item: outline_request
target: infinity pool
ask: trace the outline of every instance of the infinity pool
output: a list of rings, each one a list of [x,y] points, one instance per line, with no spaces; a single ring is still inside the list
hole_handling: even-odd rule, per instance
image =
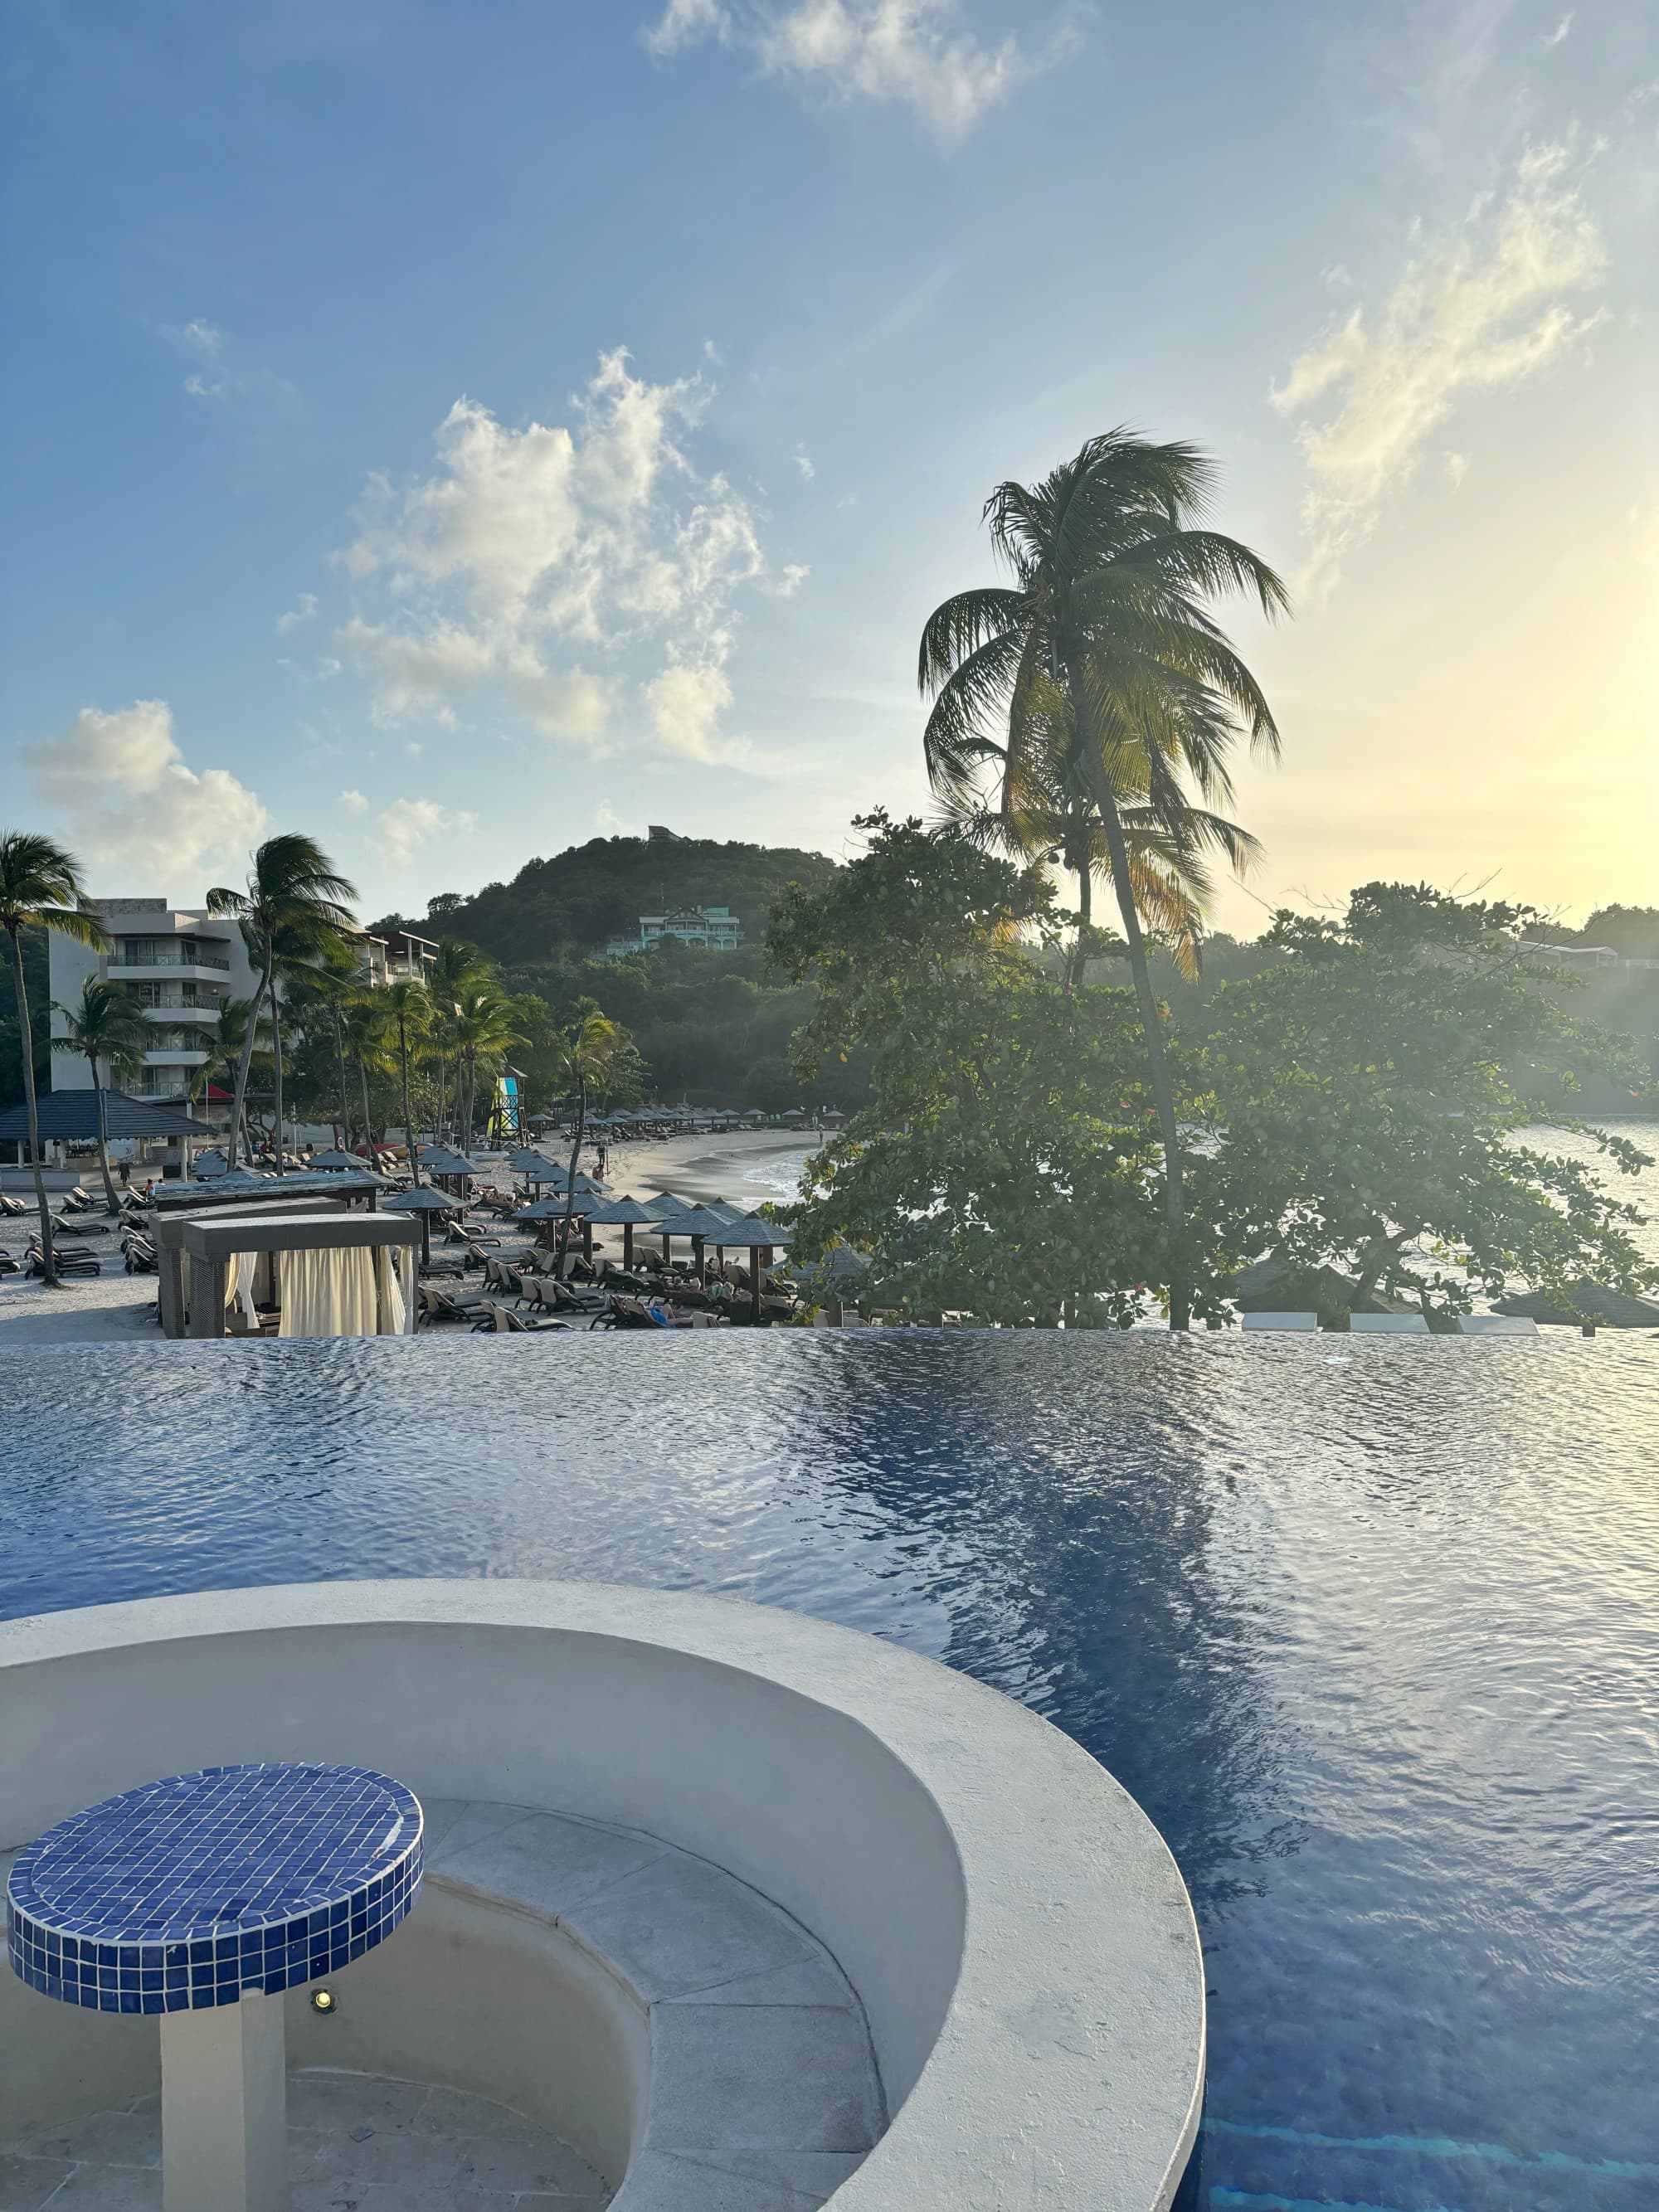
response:
[[[1198,2203],[1256,2212],[1634,2212],[1659,2200],[1659,1336],[1413,1341],[799,1332],[720,1337],[91,1348],[0,1354],[0,1611],[10,1614],[163,1592],[292,1579],[400,1574],[574,1576],[708,1589],[796,1607],[874,1631],[992,1681],[1051,1717],[1110,1766],[1162,1826],[1190,1883],[1207,1948],[1213,2038]]]

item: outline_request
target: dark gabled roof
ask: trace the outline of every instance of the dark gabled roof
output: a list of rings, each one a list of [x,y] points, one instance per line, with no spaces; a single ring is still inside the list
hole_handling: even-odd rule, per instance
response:
[[[105,1091],[106,1134],[112,1139],[210,1134],[206,1123],[188,1118],[171,1108],[158,1106],[112,1088]],[[94,1141],[98,1133],[96,1096],[90,1088],[43,1093],[38,1100],[40,1133],[43,1139]],[[0,1140],[27,1139],[29,1133],[26,1103],[0,1113]]]

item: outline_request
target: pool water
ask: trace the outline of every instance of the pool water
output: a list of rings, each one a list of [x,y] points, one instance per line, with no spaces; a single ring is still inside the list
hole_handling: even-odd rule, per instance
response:
[[[1551,1334],[1534,1340],[1091,1337],[1031,1333],[745,1333],[682,1340],[608,1338],[86,1348],[0,1354],[0,1612],[9,1614],[192,1589],[320,1577],[408,1574],[574,1576],[710,1590],[794,1607],[873,1631],[996,1684],[1065,1728],[1118,1775],[1163,1828],[1191,1887],[1206,1948],[1212,2043],[1198,2204],[1238,2212],[1341,2206],[1398,2212],[1634,2212],[1659,2200],[1659,1335]]]

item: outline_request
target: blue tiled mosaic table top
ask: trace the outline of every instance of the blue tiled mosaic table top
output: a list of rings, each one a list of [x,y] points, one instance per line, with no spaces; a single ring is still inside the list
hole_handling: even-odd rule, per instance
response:
[[[12,1966],[23,1981],[45,1994],[90,2009],[149,2014],[232,2004],[250,1989],[270,1994],[334,1973],[385,1939],[408,1912],[421,1882],[422,1816],[417,1799],[402,1783],[370,1771],[337,1765],[263,1763],[210,1768],[148,1784],[64,1820],[19,1855],[8,1885],[8,1945]]]

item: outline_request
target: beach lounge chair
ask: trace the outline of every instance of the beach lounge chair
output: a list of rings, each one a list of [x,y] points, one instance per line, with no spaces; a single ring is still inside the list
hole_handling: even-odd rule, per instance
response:
[[[470,1324],[475,1322],[482,1307],[488,1303],[481,1295],[453,1297],[427,1284],[419,1285],[420,1319],[428,1326],[441,1321],[464,1321]]]
[[[61,1276],[70,1277],[101,1276],[101,1265],[96,1255],[87,1250],[69,1250],[55,1246],[54,1259],[57,1270]],[[31,1276],[40,1277],[45,1273],[44,1255],[39,1243],[30,1245],[26,1256],[25,1273]]]
[[[495,1302],[484,1301],[481,1311],[471,1325],[475,1333],[541,1333],[550,1331],[568,1331],[572,1324],[558,1319],[531,1319]]]
[[[1273,1331],[1310,1332],[1317,1329],[1318,1316],[1310,1311],[1246,1311],[1242,1317],[1245,1331]]]
[[[1427,1320],[1423,1315],[1366,1314],[1354,1313],[1350,1317],[1350,1332],[1357,1334],[1426,1334],[1430,1333]]]
[[[0,1274],[21,1273],[20,1263],[15,1255],[9,1250],[0,1248]]]
[[[1501,1336],[1536,1336],[1540,1334],[1538,1322],[1530,1317],[1487,1314],[1463,1316],[1459,1325],[1459,1333],[1464,1335]]]

